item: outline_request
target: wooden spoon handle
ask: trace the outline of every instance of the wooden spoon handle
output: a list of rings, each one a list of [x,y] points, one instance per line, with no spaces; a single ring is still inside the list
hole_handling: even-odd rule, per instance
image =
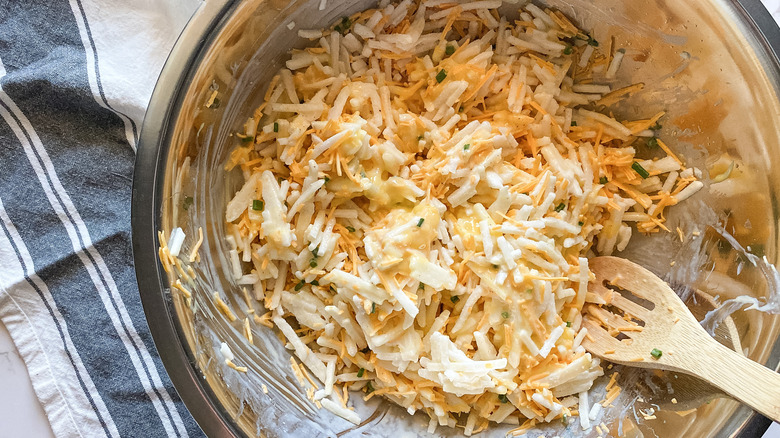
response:
[[[776,422],[780,422],[780,374],[731,350],[716,342],[707,343],[706,347],[711,354],[701,354],[698,358],[700,362],[700,376],[736,399]]]

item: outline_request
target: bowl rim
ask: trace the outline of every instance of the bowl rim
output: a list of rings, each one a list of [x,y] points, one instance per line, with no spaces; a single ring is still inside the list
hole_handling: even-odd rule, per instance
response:
[[[162,177],[165,173],[165,164],[169,150],[173,124],[184,100],[183,91],[190,82],[198,66],[216,38],[242,0],[209,0],[201,3],[175,43],[162,69],[147,108],[137,149],[132,187],[131,216],[132,248],[139,293],[152,337],[163,364],[180,397],[199,426],[207,436],[214,438],[246,437],[217,399],[215,393],[202,377],[193,352],[187,344],[185,334],[173,308],[167,289],[167,278],[158,260],[158,245],[157,232],[161,226]],[[760,0],[725,0],[741,19],[741,23],[755,36],[759,47],[753,47],[761,59],[774,88],[780,94],[780,28]],[[770,425],[772,421],[753,411],[731,435],[739,437],[761,437]],[[773,348],[773,356],[780,355],[780,339]]]

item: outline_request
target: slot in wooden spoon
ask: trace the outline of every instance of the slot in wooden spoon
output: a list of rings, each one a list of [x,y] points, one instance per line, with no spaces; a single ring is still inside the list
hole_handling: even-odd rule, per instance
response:
[[[636,367],[674,371],[699,377],[774,421],[780,421],[780,374],[773,371],[725,347],[708,335],[674,291],[663,281],[646,269],[627,260],[615,257],[598,257],[590,260],[589,266],[596,278],[589,286],[589,292],[601,297],[608,305],[602,306],[588,306],[582,322],[589,332],[582,344],[590,353],[612,362]]]

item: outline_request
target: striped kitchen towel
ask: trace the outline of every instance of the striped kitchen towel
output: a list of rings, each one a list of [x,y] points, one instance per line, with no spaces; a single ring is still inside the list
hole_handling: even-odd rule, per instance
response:
[[[143,116],[157,76],[177,36],[201,1],[193,0],[0,0],[0,217],[0,320],[6,325],[30,373],[35,391],[57,437],[113,437],[204,436],[173,389],[154,347],[141,305],[132,262],[130,234],[131,183],[136,145]]]

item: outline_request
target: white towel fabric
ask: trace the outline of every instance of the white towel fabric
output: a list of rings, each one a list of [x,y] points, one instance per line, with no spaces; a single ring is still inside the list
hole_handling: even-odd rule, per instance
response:
[[[161,69],[176,38],[201,2],[197,0],[55,0],[7,2],[0,10],[0,320],[6,326],[30,373],[34,390],[57,437],[203,436],[176,393],[156,352],[145,321],[132,266],[129,216],[134,153],[146,107]]]

